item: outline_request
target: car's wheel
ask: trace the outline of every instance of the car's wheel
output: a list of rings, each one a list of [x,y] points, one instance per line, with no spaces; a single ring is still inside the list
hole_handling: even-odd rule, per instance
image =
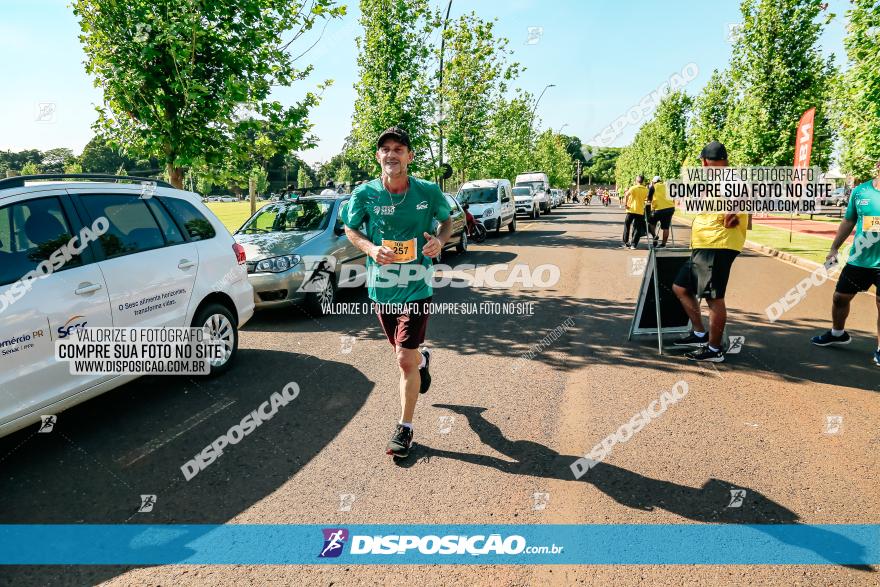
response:
[[[467,252],[468,245],[467,230],[463,230],[460,236],[459,242],[456,246],[456,253],[462,254]]]
[[[514,215],[508,227],[509,228],[509,232],[513,233],[516,232],[517,224],[516,216]]]
[[[222,356],[211,360],[209,377],[216,376],[228,370],[237,354],[239,336],[235,318],[228,308],[220,304],[209,304],[198,312],[193,320],[192,326],[196,328],[208,328],[208,333],[212,340],[220,342],[223,348]]]
[[[532,214],[532,216],[531,214],[532,219],[538,219],[540,214],[539,211],[538,207],[533,207]]]
[[[318,316],[324,316],[325,307],[331,305],[335,302],[336,290],[336,286],[334,276],[329,273],[324,273],[313,281],[315,285],[314,290],[306,294],[305,302],[306,310],[312,314]]]
[[[497,225],[494,234],[495,237],[499,237],[501,233],[502,225],[502,218],[499,212],[499,215],[497,219]]]

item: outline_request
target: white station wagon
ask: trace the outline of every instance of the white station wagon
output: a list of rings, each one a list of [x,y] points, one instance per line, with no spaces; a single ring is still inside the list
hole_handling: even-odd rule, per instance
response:
[[[69,362],[55,360],[55,341],[68,337],[75,329],[91,327],[208,327],[213,337],[222,341],[223,355],[211,362],[211,375],[227,370],[238,349],[238,329],[254,315],[254,293],[247,279],[245,252],[195,193],[178,190],[166,183],[141,178],[83,174],[11,177],[0,181],[0,437],[41,420],[40,415],[54,414],[134,379],[137,375],[71,375]],[[136,308],[138,300],[163,299],[146,311]]]

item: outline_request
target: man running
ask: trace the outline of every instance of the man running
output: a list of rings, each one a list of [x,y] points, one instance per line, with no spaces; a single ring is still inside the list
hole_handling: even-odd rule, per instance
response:
[[[645,218],[645,208],[648,191],[644,184],[645,179],[643,175],[639,175],[636,179],[636,184],[629,188],[625,193],[626,214],[623,237],[623,248],[632,249],[637,249],[640,238],[646,233]],[[632,245],[630,242],[630,229],[634,227]]]
[[[427,392],[431,382],[429,371],[430,350],[419,346],[424,342],[432,293],[431,280],[433,258],[438,256],[452,234],[451,208],[437,184],[409,176],[407,170],[414,157],[409,137],[403,129],[391,127],[378,137],[376,157],[381,167],[381,176],[356,188],[342,213],[346,234],[351,242],[368,255],[367,270],[369,296],[376,303],[378,318],[386,336],[396,352],[400,375],[401,417],[387,446],[387,454],[402,458],[407,456],[412,442],[413,430],[412,422],[419,393]],[[439,236],[430,234],[434,218],[440,222]]]
[[[673,291],[679,299],[694,328],[688,335],[673,342],[678,346],[698,346],[697,350],[687,353],[687,358],[698,361],[723,362],[725,358],[722,339],[727,317],[725,299],[725,294],[732,264],[743,248],[749,219],[748,214],[698,214],[692,223],[691,241],[692,255],[674,280]],[[712,141],[704,147],[700,155],[702,165],[724,167],[728,165],[726,148],[720,142]],[[697,295],[706,299],[709,308],[710,324],[708,336],[704,329]]]
[[[833,297],[832,310],[832,329],[824,334],[812,338],[812,344],[819,346],[842,345],[851,343],[851,338],[845,329],[846,320],[849,314],[851,301],[858,292],[869,290],[872,284],[875,288],[876,302],[878,311],[877,334],[877,348],[873,356],[874,363],[880,367],[880,161],[877,162],[875,178],[859,185],[851,193],[845,216],[841,223],[826,260],[827,263],[836,263],[839,249],[856,227],[856,235],[846,264],[840,274]]]
[[[668,196],[666,186],[659,175],[654,177],[648,189],[648,201],[650,204],[651,213],[646,213],[649,231],[653,239],[653,245],[657,248],[662,248],[666,246],[668,240],[672,219],[674,212],[674,203]],[[663,232],[662,241],[658,244],[657,226],[658,222]]]

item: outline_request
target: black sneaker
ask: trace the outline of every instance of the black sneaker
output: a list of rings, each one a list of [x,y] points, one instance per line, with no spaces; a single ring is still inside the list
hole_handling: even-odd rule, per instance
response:
[[[413,432],[411,428],[398,424],[394,434],[389,442],[387,446],[386,454],[401,458],[408,456],[409,449],[412,443]]]
[[[419,352],[424,356],[426,361],[425,366],[419,369],[421,379],[420,392],[422,394],[426,393],[430,387],[431,383],[431,377],[429,371],[431,357],[431,353],[430,349],[426,347],[422,347]]]
[[[698,347],[704,345],[708,342],[708,335],[697,336],[692,329],[687,335],[672,342],[674,346],[685,346]]]
[[[829,331],[819,336],[816,336],[811,339],[811,343],[814,345],[823,347],[833,345],[843,345],[851,343],[851,336],[845,331],[841,336],[835,336]]]
[[[711,350],[707,344],[694,351],[689,352],[684,355],[689,359],[696,361],[702,361],[718,363],[724,362],[725,358],[723,348],[716,351]]]
[[[657,248],[666,248],[666,243],[661,243],[654,246]]]
[[[873,357],[875,365],[880,366],[880,349],[876,350]]]
[[[626,243],[626,242],[621,245],[621,248],[625,249],[629,249],[631,247],[630,243]]]

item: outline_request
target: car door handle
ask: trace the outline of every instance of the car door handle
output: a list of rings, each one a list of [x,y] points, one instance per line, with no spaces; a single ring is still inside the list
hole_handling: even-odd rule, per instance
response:
[[[188,260],[184,259],[179,262],[178,267],[179,269],[183,270],[188,269],[196,265],[196,263]]]
[[[74,292],[77,295],[84,295],[92,293],[102,289],[102,285],[89,283],[85,283],[80,285]]]

